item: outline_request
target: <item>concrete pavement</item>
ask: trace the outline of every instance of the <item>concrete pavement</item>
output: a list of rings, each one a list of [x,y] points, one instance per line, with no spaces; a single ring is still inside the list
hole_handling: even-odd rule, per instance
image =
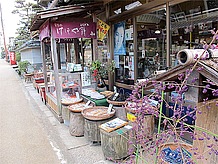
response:
[[[9,164],[54,164],[58,163],[65,164],[110,164],[115,163],[105,159],[100,145],[94,146],[87,142],[84,137],[75,137],[70,135],[68,127],[65,124],[59,123],[52,113],[42,101],[40,96],[33,87],[32,83],[27,83],[17,75],[11,66],[2,59],[0,59],[0,100],[1,109],[0,110],[0,163]]]

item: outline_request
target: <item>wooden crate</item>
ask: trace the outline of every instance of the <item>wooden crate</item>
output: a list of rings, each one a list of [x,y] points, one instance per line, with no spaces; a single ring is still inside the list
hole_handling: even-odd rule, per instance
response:
[[[50,107],[55,113],[59,113],[58,108],[56,101],[57,100],[48,94],[46,96],[46,101],[47,101],[46,105]]]

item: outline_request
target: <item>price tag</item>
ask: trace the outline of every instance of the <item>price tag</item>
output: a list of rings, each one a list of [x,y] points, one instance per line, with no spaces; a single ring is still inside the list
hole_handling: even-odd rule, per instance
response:
[[[117,96],[118,98],[119,93],[116,93],[112,99],[113,101],[116,100]]]
[[[117,88],[118,87],[114,86],[114,92],[117,93]]]
[[[80,97],[79,92],[75,92],[77,100],[78,99],[80,99]]]
[[[92,102],[89,100],[85,105],[85,107],[89,107],[87,106]]]
[[[134,122],[136,120],[136,116],[135,115],[131,113],[127,113],[127,119],[132,122]]]
[[[109,104],[109,106],[107,112],[108,114],[111,113],[113,105],[114,104]]]

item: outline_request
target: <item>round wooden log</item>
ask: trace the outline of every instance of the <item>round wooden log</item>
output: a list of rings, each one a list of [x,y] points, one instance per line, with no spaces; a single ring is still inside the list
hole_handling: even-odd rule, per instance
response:
[[[130,147],[134,149],[133,150],[135,149],[134,146],[129,144],[128,142],[131,137],[130,136],[131,129],[128,129],[124,127],[109,133],[101,129],[100,128],[101,141],[101,145],[103,153],[106,159],[111,160],[119,160],[129,156],[128,151]],[[134,140],[133,138],[130,140]],[[132,141],[133,143],[135,142],[133,141]]]
[[[62,105],[62,117],[64,120],[64,124],[68,126],[69,126],[70,120],[70,112],[68,108],[68,106],[64,105]]]
[[[93,142],[101,142],[100,131],[99,126],[102,124],[111,120],[111,118],[110,118],[103,120],[90,120],[85,118],[84,131],[84,136],[88,141]]]
[[[115,116],[125,121],[127,121],[126,113],[126,109],[123,107],[113,106],[113,109],[115,109]]]
[[[84,118],[82,114],[80,113],[82,112],[77,113],[79,112],[74,112],[70,111],[70,118],[69,131],[72,136],[83,136],[84,134]]]
[[[141,128],[137,131],[143,131],[144,135],[145,134],[147,135],[144,137],[151,138],[153,137],[154,129],[154,116],[152,115],[145,115],[143,119],[143,122],[140,122],[140,125],[142,125],[137,127]],[[134,125],[135,122],[131,122],[128,124],[133,125]],[[129,113],[135,116],[136,118],[135,114],[131,113]]]

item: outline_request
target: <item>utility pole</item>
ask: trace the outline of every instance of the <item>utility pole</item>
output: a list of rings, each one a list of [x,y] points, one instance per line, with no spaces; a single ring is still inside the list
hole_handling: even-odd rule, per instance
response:
[[[3,20],[2,13],[1,2],[0,5],[0,10],[1,18],[2,32],[4,42],[5,56],[7,62],[8,60],[8,52],[6,44],[5,36],[4,29]]]

